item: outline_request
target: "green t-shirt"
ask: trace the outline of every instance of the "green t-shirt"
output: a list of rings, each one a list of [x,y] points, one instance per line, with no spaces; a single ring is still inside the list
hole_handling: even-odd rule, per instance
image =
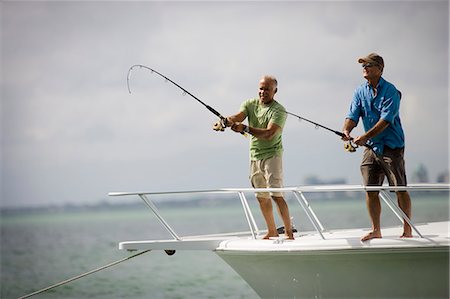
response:
[[[276,124],[282,128],[274,135],[272,139],[268,140],[259,139],[251,135],[250,148],[250,159],[253,161],[266,159],[275,156],[281,156],[283,151],[282,140],[282,132],[287,116],[285,108],[275,100],[268,105],[261,104],[259,98],[255,98],[244,101],[240,107],[240,111],[244,112],[248,119],[248,123],[250,127],[261,128],[267,128],[270,121],[275,124]]]

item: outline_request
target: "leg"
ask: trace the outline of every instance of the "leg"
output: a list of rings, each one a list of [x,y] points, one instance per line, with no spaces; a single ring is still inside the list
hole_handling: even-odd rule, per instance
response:
[[[279,214],[283,222],[285,229],[285,234],[288,238],[289,239],[293,240],[294,239],[293,234],[289,211],[287,204],[283,197],[272,196],[273,199],[277,205]]]
[[[397,196],[398,204],[402,211],[407,215],[410,220],[411,218],[411,200],[408,192],[407,191],[403,191],[401,192],[397,192]],[[408,238],[412,237],[412,230],[410,225],[405,221],[404,222],[404,231],[402,236],[400,237]]]
[[[379,164],[379,159],[374,152],[370,149],[366,148],[364,152],[363,159],[360,167],[363,180],[365,186],[381,186],[384,180],[385,174],[383,170]],[[369,214],[372,224],[372,232],[361,238],[361,241],[366,241],[375,238],[382,238],[380,224],[381,206],[378,191],[372,191],[370,192],[366,192],[366,203]]]
[[[396,149],[391,149],[386,146],[383,159],[381,160],[381,164],[387,176],[390,186],[407,186],[407,181],[405,168],[404,153],[404,148]],[[409,219],[411,219],[411,200],[408,191],[402,191],[400,192],[396,192],[397,197],[398,205],[402,211],[406,214]],[[410,225],[404,220],[404,229],[403,233],[401,237],[409,238],[412,237],[412,229]]]
[[[366,241],[375,238],[382,238],[380,224],[381,207],[380,200],[378,194],[378,192],[366,192],[366,204],[368,209],[372,224],[372,232],[361,238],[361,241]]]
[[[276,237],[278,236],[273,215],[273,211],[272,204],[270,196],[268,192],[257,192],[256,197],[259,203],[262,214],[267,226],[268,232],[264,237],[264,239],[268,239],[271,237]],[[267,187],[263,169],[262,168],[263,161],[251,161],[250,170],[250,178],[253,188],[265,188]]]
[[[278,236],[278,232],[277,232],[273,215],[272,203],[270,198],[261,197],[257,197],[264,218],[268,229],[268,233],[264,237],[263,239],[268,239],[271,237],[276,237]]]

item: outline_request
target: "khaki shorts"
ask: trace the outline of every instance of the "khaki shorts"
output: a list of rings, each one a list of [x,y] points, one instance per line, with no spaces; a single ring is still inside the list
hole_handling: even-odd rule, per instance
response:
[[[392,149],[385,146],[384,152],[382,156],[378,156],[370,149],[366,148],[364,152],[363,159],[360,167],[364,183],[367,186],[381,186],[383,183],[385,177],[386,177],[390,186],[406,186],[407,182],[405,170],[404,152],[404,148]]]
[[[283,181],[282,156],[275,156],[270,158],[256,161],[251,161],[250,168],[250,180],[253,188],[279,188],[283,187]],[[281,197],[284,195],[280,192],[257,192],[256,195],[259,198],[270,198],[270,196]]]

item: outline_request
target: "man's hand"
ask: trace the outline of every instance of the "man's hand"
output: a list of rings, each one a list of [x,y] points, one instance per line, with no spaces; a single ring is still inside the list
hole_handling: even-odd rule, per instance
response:
[[[235,132],[242,133],[244,133],[244,130],[246,127],[247,126],[241,123],[237,122],[231,125],[231,129]]]
[[[340,138],[344,141],[350,141],[354,139],[350,136],[351,131],[356,127],[357,123],[354,121],[348,118],[346,118],[344,122],[344,127],[343,125],[342,133],[345,135]]]
[[[349,141],[353,139],[350,135],[350,132],[348,130],[344,130],[342,133],[345,135],[340,138],[344,141]]]
[[[213,124],[213,130],[220,131],[224,131],[226,127],[230,127],[235,123],[228,118],[224,118],[217,121],[217,122]]]
[[[357,145],[360,146],[364,146],[367,142],[370,139],[365,136],[366,135],[362,135],[357,137],[352,141]]]

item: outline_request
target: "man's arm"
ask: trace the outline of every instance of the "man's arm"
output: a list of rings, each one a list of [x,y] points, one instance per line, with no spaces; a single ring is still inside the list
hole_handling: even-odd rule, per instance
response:
[[[239,123],[245,120],[246,116],[246,114],[242,111],[240,111],[240,112],[234,115],[230,116],[226,118],[227,120],[227,127],[232,127],[233,124],[239,122]]]
[[[366,144],[369,139],[374,137],[381,133],[383,131],[388,127],[390,123],[384,119],[380,119],[374,126],[363,135],[359,136],[358,137],[354,139],[355,144],[362,146]]]
[[[248,133],[259,139],[263,139],[268,140],[272,139],[276,133],[280,130],[281,130],[281,127],[276,124],[270,121],[266,129],[260,128],[250,127],[243,124],[239,122],[236,122],[231,128],[233,131],[241,133],[246,131],[244,130],[248,127]]]
[[[214,123],[213,126],[213,130],[220,131],[225,131],[223,130],[227,127],[232,127],[234,123],[238,122],[242,122],[246,118],[246,114],[242,111],[240,111],[240,112],[234,115],[227,117],[223,120],[219,120]]]
[[[346,118],[344,124],[342,131],[345,136],[341,138],[343,139],[341,140],[348,141],[352,139],[351,135],[350,137],[350,133],[357,125],[357,123],[351,119],[350,118]]]

